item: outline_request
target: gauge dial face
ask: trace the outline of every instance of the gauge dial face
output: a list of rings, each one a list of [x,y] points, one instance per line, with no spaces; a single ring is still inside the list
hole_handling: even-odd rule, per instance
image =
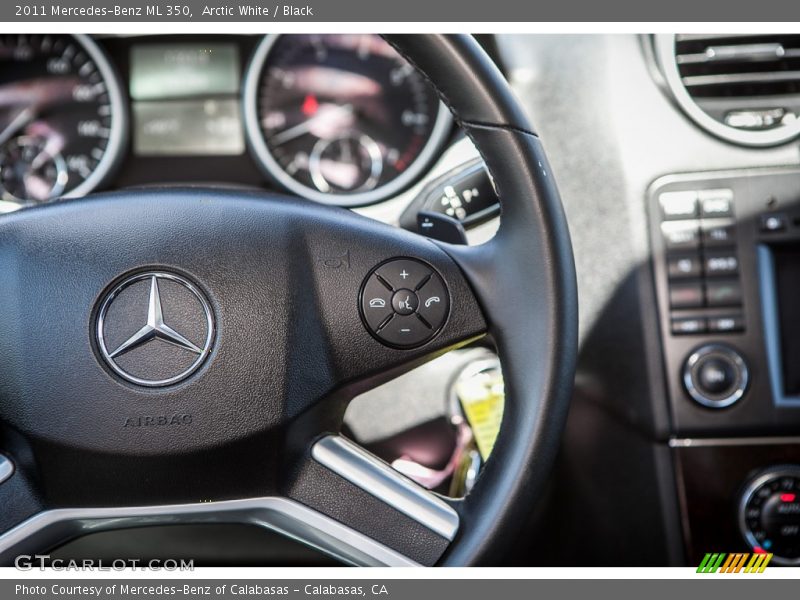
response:
[[[747,542],[755,551],[774,553],[774,563],[780,564],[800,565],[800,466],[786,466],[770,470],[750,482],[741,500],[740,509],[740,526]]]
[[[289,190],[316,201],[350,206],[370,203],[390,196],[411,183],[429,163],[449,132],[452,121],[449,113],[427,81],[381,37],[365,35],[291,35],[267,37],[258,48],[251,64],[245,86],[245,109],[251,145],[266,170]]]
[[[84,36],[56,35],[2,35],[0,39],[0,199],[20,204],[28,204],[46,202],[62,196],[73,197],[86,194],[102,181],[116,161],[122,148],[124,135],[122,94],[116,78],[105,56],[92,40]]]

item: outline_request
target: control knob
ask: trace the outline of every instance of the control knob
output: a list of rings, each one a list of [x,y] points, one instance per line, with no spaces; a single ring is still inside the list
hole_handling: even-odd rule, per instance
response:
[[[772,563],[787,565],[800,565],[800,465],[784,465],[770,468],[757,474],[746,485],[739,501],[739,525],[743,536],[753,551],[773,553]]]
[[[732,405],[742,398],[747,388],[749,380],[749,371],[743,358],[732,348],[718,344],[710,344],[695,349],[685,362],[683,372],[683,384],[690,397],[699,404],[711,408],[722,408]]]

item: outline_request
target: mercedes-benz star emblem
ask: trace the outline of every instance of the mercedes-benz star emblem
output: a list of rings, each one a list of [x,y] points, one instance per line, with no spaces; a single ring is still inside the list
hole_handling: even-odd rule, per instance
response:
[[[214,337],[214,320],[210,305],[200,290],[183,277],[167,272],[147,272],[134,275],[122,281],[105,296],[97,315],[96,332],[99,351],[105,361],[114,372],[130,382],[151,387],[170,385],[186,378],[198,369],[210,352]]]

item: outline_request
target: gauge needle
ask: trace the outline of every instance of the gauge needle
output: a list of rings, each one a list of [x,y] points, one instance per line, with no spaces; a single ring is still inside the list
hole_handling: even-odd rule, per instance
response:
[[[0,146],[4,144],[12,137],[34,117],[34,112],[32,108],[28,107],[21,111],[0,134]]]
[[[353,113],[353,106],[350,104],[340,106],[328,106],[321,108],[319,112],[313,117],[281,132],[271,137],[271,145],[274,147],[285,143],[306,133],[318,122],[327,120],[341,116],[349,115]]]

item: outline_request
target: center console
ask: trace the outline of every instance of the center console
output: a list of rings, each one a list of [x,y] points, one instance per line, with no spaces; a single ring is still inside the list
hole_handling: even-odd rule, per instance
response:
[[[774,553],[776,564],[800,564],[800,287],[800,169],[788,168],[677,175],[660,178],[651,187],[648,198],[655,282],[673,436],[671,440],[689,559],[695,564],[707,552],[761,551]]]

